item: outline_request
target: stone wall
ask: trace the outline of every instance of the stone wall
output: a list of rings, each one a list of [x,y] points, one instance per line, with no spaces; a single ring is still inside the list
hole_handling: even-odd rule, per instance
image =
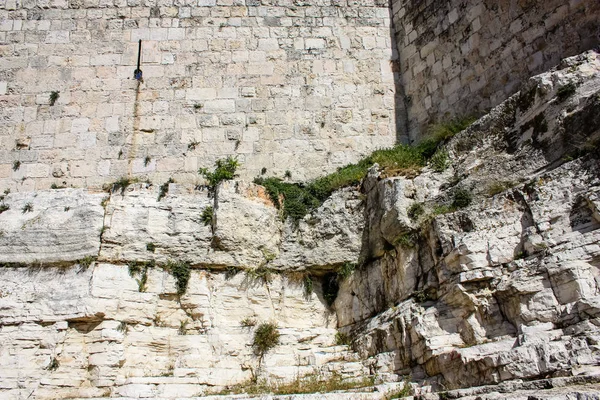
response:
[[[411,140],[419,139],[428,124],[453,117],[480,113],[498,104],[519,90],[520,85],[528,78],[557,65],[561,58],[577,54],[600,44],[600,3],[595,0],[567,1],[557,0],[542,1],[472,0],[432,1],[394,0],[392,7],[401,74],[409,120],[408,124]]]
[[[316,3],[209,0],[191,1],[52,0],[28,1],[1,0],[0,5],[0,189],[33,190],[57,186],[94,187],[129,174],[161,183],[172,177],[179,183],[199,183],[198,167],[211,167],[216,159],[234,154],[242,164],[241,177],[253,178],[265,167],[268,175],[283,175],[288,169],[297,180],[315,177],[359,158],[373,149],[394,144],[397,139],[393,55],[388,2],[378,1],[320,1]],[[140,39],[142,43],[143,84],[133,79]],[[59,95],[52,106],[51,95],[56,91]]]

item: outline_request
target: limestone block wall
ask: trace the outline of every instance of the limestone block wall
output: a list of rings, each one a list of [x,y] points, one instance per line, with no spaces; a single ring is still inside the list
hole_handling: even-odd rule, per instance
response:
[[[392,4],[394,25],[399,54],[399,62],[408,116],[408,127],[412,141],[423,134],[427,125],[449,117],[476,114],[497,105],[519,90],[519,86],[529,77],[545,71],[558,64],[560,59],[592,48],[600,43],[600,3],[595,0],[564,1],[560,0],[538,1],[452,0],[443,2],[435,1],[394,0]]]
[[[172,176],[179,183],[199,183],[197,168],[212,166],[215,160],[233,154],[242,164],[241,177],[253,178],[265,167],[270,175],[283,176],[288,169],[296,180],[312,178],[353,161],[376,148],[392,145],[398,140],[393,66],[394,46],[390,32],[390,11],[387,2],[364,0],[350,2],[334,0],[311,2],[236,0],[160,0],[140,1],[73,0],[29,1],[0,0],[0,188],[16,191],[43,189],[52,186],[94,187],[129,174],[161,184]],[[133,78],[137,59],[139,39],[142,43],[143,84]]]

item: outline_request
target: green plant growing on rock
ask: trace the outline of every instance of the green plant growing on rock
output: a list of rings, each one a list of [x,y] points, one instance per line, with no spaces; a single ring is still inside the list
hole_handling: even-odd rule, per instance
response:
[[[432,288],[427,288],[429,289],[424,289],[413,292],[412,296],[416,303],[422,303],[427,301],[434,300],[436,296],[436,291]]]
[[[346,334],[338,331],[335,336],[335,344],[339,346],[343,345],[348,346],[352,345],[352,341],[350,337]]]
[[[250,381],[240,384],[218,393],[222,395],[236,393],[243,393],[250,395],[270,394],[275,395],[305,394],[320,393],[327,393],[339,391],[348,391],[352,389],[374,386],[375,378],[370,376],[360,379],[344,380],[339,372],[334,372],[327,374],[317,371],[303,376],[298,376],[295,380],[281,383],[277,382],[252,379]]]
[[[558,100],[560,103],[564,102],[567,98],[571,97],[575,93],[577,89],[577,85],[576,83],[571,81],[557,90],[556,96]]]
[[[214,190],[219,183],[225,180],[229,180],[233,179],[236,175],[235,173],[240,164],[236,158],[230,156],[225,159],[220,159],[216,161],[215,166],[215,170],[211,172],[206,168],[199,168],[199,174],[203,176],[206,180],[210,188]]]
[[[337,275],[340,280],[341,281],[350,277],[355,270],[357,266],[355,263],[347,262],[346,262],[339,266],[336,271]]]
[[[121,333],[125,334],[127,333],[129,329],[128,325],[125,321],[121,321],[118,327],[117,326],[117,331]]]
[[[273,278],[271,270],[263,265],[258,267],[246,270],[246,275],[251,281],[255,281],[259,280],[266,284],[271,283]]]
[[[5,204],[0,204],[0,214],[2,214],[4,212],[9,210],[10,208],[10,206]]]
[[[448,400],[450,399],[450,395],[446,391],[444,392],[439,392],[438,395],[440,400]]]
[[[135,279],[138,285],[138,292],[146,292],[146,285],[148,277],[148,269],[155,266],[155,261],[153,260],[151,261],[146,261],[130,262],[128,265],[128,270],[130,277],[135,278],[137,274],[141,277]]]
[[[189,322],[188,320],[183,320],[185,321],[180,321],[180,325],[178,329],[178,335],[179,335],[183,336],[187,334],[187,326]]]
[[[278,345],[280,341],[280,334],[277,325],[274,323],[269,322],[267,323],[262,323],[256,327],[252,343],[252,347],[256,355],[257,355],[262,359],[266,353]]]
[[[473,199],[472,193],[468,190],[463,188],[458,188],[460,189],[455,190],[453,195],[453,199],[452,206],[456,209],[462,208],[466,207],[470,205]]]
[[[251,317],[246,317],[240,321],[240,325],[243,327],[248,328],[256,326],[257,322],[256,319],[250,318]]]
[[[159,187],[159,192],[158,196],[157,201],[159,201],[167,195],[169,190],[169,186],[170,184],[175,182],[173,178],[169,178],[168,181],[163,184]]]
[[[384,176],[396,176],[400,175],[415,176],[438,151],[439,145],[465,128],[473,122],[474,118],[455,119],[447,123],[438,125],[430,129],[430,137],[416,146],[411,146],[400,144],[390,148],[377,150],[370,155],[353,164],[342,167],[333,173],[306,183],[289,183],[275,177],[264,178],[259,177],[254,180],[255,183],[264,186],[275,206],[283,210],[283,217],[291,219],[296,222],[303,218],[306,214],[319,207],[334,191],[346,187],[359,185],[372,165],[378,164]],[[447,154],[444,150],[440,150],[433,163],[440,168],[447,163]],[[262,175],[267,171],[263,168]]]
[[[488,187],[486,191],[487,195],[491,197],[503,192],[515,186],[515,183],[511,181],[493,181]]]
[[[420,216],[424,214],[425,210],[425,209],[422,203],[414,202],[407,210],[407,215],[412,221],[416,221]]]
[[[50,361],[50,362],[46,368],[46,370],[51,371],[55,371],[59,368],[60,364],[57,358],[56,357],[52,357]]]
[[[146,244],[146,250],[151,252],[154,253],[156,249],[156,245],[154,243],[150,242]]]
[[[440,205],[435,205],[432,212],[434,216],[437,215],[441,215],[451,213],[457,210],[452,206],[442,204]]]
[[[51,91],[50,95],[49,96],[49,105],[53,107],[60,96],[60,92],[58,91]]]
[[[311,275],[310,274],[306,274],[303,279],[304,287],[304,293],[306,297],[310,297],[312,295],[313,291],[313,280]]]
[[[78,260],[78,263],[82,269],[86,269],[90,267],[95,261],[96,260],[95,257],[91,256],[87,256],[82,259]]]
[[[418,234],[415,232],[406,232],[402,234],[394,241],[394,246],[399,246],[405,248],[411,248],[415,246],[418,240]]]
[[[179,261],[169,261],[166,266],[165,269],[170,272],[176,281],[176,289],[179,296],[185,294],[191,274],[190,266],[188,263]]]
[[[414,390],[410,384],[410,382],[411,378],[408,376],[404,379],[403,383],[403,387],[398,391],[392,394],[389,398],[390,399],[400,399],[406,397],[413,396],[414,394]]]
[[[129,186],[134,183],[138,182],[138,178],[126,177],[125,176],[120,178],[116,181],[110,186],[110,190],[113,192],[120,191],[121,195],[124,195],[124,193],[128,186]]]
[[[31,202],[27,202],[21,209],[22,213],[23,214],[34,211],[33,210],[33,204]]]
[[[467,116],[463,117],[456,117],[448,121],[443,122],[433,125],[428,128],[428,133],[431,138],[436,142],[443,142],[448,140],[471,125],[477,119],[473,116]]]
[[[201,221],[203,222],[205,226],[211,225],[213,221],[214,213],[213,207],[212,206],[208,206],[203,209],[203,210],[200,217]]]
[[[229,266],[225,271],[225,279],[228,280],[232,279],[234,277],[242,270],[234,266]]]
[[[141,271],[139,279],[135,279],[138,285],[138,292],[142,293],[146,291],[146,288],[148,276],[148,268],[144,267]]]
[[[434,172],[442,172],[448,168],[449,164],[449,153],[445,150],[438,150],[433,155],[430,160],[430,165]]]
[[[519,110],[523,112],[527,111],[534,103],[538,88],[537,85],[532,87],[528,90],[521,90],[517,99],[516,103]]]

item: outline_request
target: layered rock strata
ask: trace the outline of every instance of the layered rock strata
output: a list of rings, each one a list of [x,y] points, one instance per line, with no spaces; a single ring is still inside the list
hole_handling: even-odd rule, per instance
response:
[[[387,177],[374,166],[360,188],[344,188],[297,224],[283,220],[261,186],[238,181],[223,182],[214,193],[176,184],[160,189],[150,184],[135,184],[109,194],[70,189],[4,195],[0,224],[0,396],[4,398],[192,398],[211,394],[254,379],[275,383],[307,375],[353,380],[367,376],[388,384],[356,392],[332,394],[323,398],[384,398],[410,383],[411,391],[429,398],[573,398],[597,398],[600,367],[600,169],[598,149],[600,130],[600,57],[593,51],[564,61],[558,69],[531,79],[520,92],[445,144],[444,168],[425,168],[415,178]],[[253,349],[254,323],[273,322],[281,335],[280,344],[262,356]],[[171,273],[174,264],[184,265],[191,275],[185,291]],[[352,346],[339,345],[338,329],[352,338]],[[357,268],[348,278],[335,272],[353,265]],[[333,276],[339,286],[334,304],[330,282]]]

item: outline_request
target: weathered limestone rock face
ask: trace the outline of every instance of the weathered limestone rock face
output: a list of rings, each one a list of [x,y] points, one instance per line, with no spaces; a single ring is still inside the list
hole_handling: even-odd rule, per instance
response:
[[[0,263],[47,263],[72,262],[90,256],[97,256],[100,245],[99,235],[102,228],[104,211],[100,204],[105,194],[91,194],[79,189],[68,189],[60,191],[40,192],[34,195],[24,193],[6,194],[2,203],[10,208],[0,214]]]
[[[304,375],[328,376],[335,373],[346,379],[366,376],[369,372],[349,346],[336,344],[337,318],[325,301],[316,275],[307,287],[304,275],[276,274],[265,269],[324,271],[358,259],[361,245],[363,207],[355,190],[342,190],[296,227],[290,222],[285,223],[261,186],[235,181],[223,182],[214,193],[171,184],[166,195],[159,200],[157,187],[139,183],[109,194],[70,189],[6,195],[2,203],[10,208],[0,214],[2,225],[0,283],[0,395],[3,399],[123,396],[167,398],[198,396],[257,379],[289,381]],[[246,325],[274,322],[281,336],[279,345],[262,357],[254,353],[252,343],[255,326]],[[180,298],[174,276],[160,267],[181,262],[191,268],[189,286]],[[212,223],[206,224],[201,214],[210,206],[213,210]]]
[[[279,270],[330,270],[345,262],[356,262],[360,255],[363,226],[363,204],[356,190],[347,189],[336,193],[315,212],[297,224],[282,220],[280,211],[273,205],[263,187],[241,181],[226,181],[219,186],[215,194],[172,184],[168,193],[162,200],[157,199],[156,188],[143,184],[134,185],[122,193],[112,193],[106,204],[105,222],[99,256],[101,260],[113,262],[155,261],[164,263],[171,259],[183,260],[193,265],[221,269],[232,267],[243,269],[254,268],[266,265]],[[212,209],[212,221],[203,221],[201,213],[208,208]],[[148,250],[149,245],[155,249]]]
[[[290,380],[308,373],[337,371],[346,377],[359,376],[367,372],[347,346],[335,346],[336,317],[323,306],[318,282],[307,296],[303,285],[275,275],[269,284],[241,273],[229,278],[225,273],[193,271],[186,294],[177,299],[174,277],[160,269],[149,269],[145,291],[139,292],[139,277],[130,277],[127,266],[101,263],[85,268],[77,266],[61,268],[0,268],[1,293],[0,316],[3,326],[0,332],[1,354],[0,361],[1,381],[0,394],[3,399],[46,398],[122,396],[167,398],[197,396],[226,385],[248,381],[254,376]],[[251,346],[254,327],[242,326],[241,321],[247,318],[260,322],[276,321],[281,335],[280,345],[266,355],[260,364]]]
[[[380,221],[370,233],[371,243],[383,243],[370,254],[376,258],[343,283],[335,305],[340,325],[353,332],[356,349],[382,374],[412,374],[413,378],[424,379],[441,389],[493,384],[508,380],[591,374],[600,373],[600,335],[600,237],[597,196],[600,189],[600,165],[598,158],[600,87],[600,57],[594,51],[565,61],[559,70],[533,78],[521,92],[449,142],[451,169],[443,174],[427,172],[414,179],[394,178],[366,184],[379,200],[367,209],[369,220]],[[454,211],[448,208],[459,189],[469,191],[474,199],[468,207]],[[410,221],[405,210],[414,203],[421,203],[426,212],[418,221]],[[409,240],[395,242],[405,232],[410,232]]]
[[[591,52],[564,61],[558,69],[531,79],[521,91],[445,144],[451,166],[441,173],[425,167],[418,177],[381,177],[375,165],[360,189],[343,189],[296,224],[283,220],[261,186],[241,181],[223,182],[213,193],[174,183],[160,200],[158,187],[140,183],[109,195],[69,189],[6,196],[2,203],[10,208],[0,214],[0,261],[7,263],[0,268],[0,397],[8,399],[102,398],[195,398],[253,379],[275,382],[312,374],[325,377],[338,372],[344,380],[371,375],[384,384],[376,388],[311,398],[381,399],[410,382],[413,390],[427,398],[536,399],[598,398],[600,377],[600,172],[598,145],[600,138],[600,54]],[[252,348],[254,329],[249,321],[277,323],[281,343],[261,357]],[[177,267],[191,273],[186,292],[181,291]],[[337,328],[352,337],[352,347],[336,344]],[[350,277],[335,272],[359,263]]]

